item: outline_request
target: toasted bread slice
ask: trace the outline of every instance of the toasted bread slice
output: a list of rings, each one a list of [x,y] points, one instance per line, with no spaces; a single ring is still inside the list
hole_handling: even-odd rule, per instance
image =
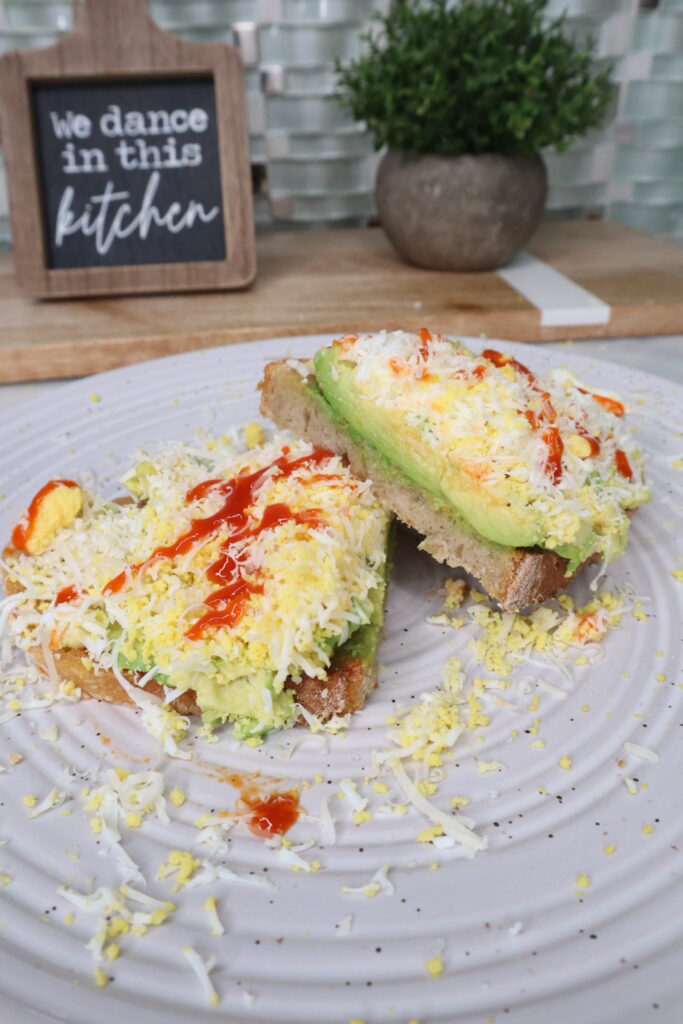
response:
[[[266,366],[260,388],[262,393],[261,412],[282,429],[287,429],[304,440],[322,445],[347,458],[352,472],[363,479],[371,479],[379,500],[404,523],[422,535],[421,548],[448,565],[463,568],[478,579],[486,591],[506,610],[519,610],[542,602],[565,588],[577,573],[567,574],[568,561],[556,553],[539,548],[514,548],[494,543],[482,537],[452,508],[427,491],[416,486],[379,452],[345,428],[344,424],[331,416],[329,407],[308,364],[276,360]]]
[[[284,685],[294,693],[297,703],[310,714],[323,721],[360,710],[377,684],[375,656],[383,621],[386,586],[386,573],[384,582],[374,595],[372,622],[359,628],[333,655],[326,677],[322,679],[304,675],[299,680],[289,679]],[[60,648],[49,653],[59,680],[72,682],[87,696],[110,703],[135,706],[133,701],[118,681],[113,671],[93,667],[84,648]],[[188,690],[169,703],[181,715],[201,715],[194,691]],[[34,646],[28,653],[43,670],[47,670],[45,654],[40,646]],[[152,679],[141,688],[163,700],[164,688]],[[4,585],[8,595],[22,592],[22,586],[5,576]],[[130,684],[137,686],[142,673],[122,671],[122,675]],[[304,724],[305,720],[300,714],[296,724]],[[5,549],[4,557],[11,553],[11,549]]]
[[[360,710],[377,684],[376,652],[383,623],[388,574],[388,560],[381,586],[374,591],[372,621],[356,630],[349,639],[334,652],[325,679],[304,675],[299,680],[289,678],[284,686],[293,692],[297,703],[310,714],[323,721]],[[110,703],[136,706],[112,672],[92,665],[84,648],[60,648],[49,653],[59,680],[72,682],[87,696]],[[187,690],[168,704],[181,715],[201,715],[195,692]],[[29,649],[30,656],[43,670],[47,670],[45,654],[39,645]],[[7,595],[20,593],[23,587],[4,573],[4,585]],[[163,700],[164,688],[152,679],[141,688]],[[132,686],[137,686],[142,673],[122,670],[122,675]],[[8,547],[2,554],[5,559],[13,553]],[[304,716],[299,715],[296,724],[305,724]],[[121,499],[122,504],[131,499]]]
[[[383,619],[389,564],[387,557],[372,589],[368,593],[370,621],[356,628],[345,642],[333,651],[325,677],[321,678],[304,673],[301,677],[287,679],[284,685],[304,712],[323,721],[359,710],[376,684],[375,656]],[[42,669],[64,681],[70,681],[81,689],[84,694],[108,702],[134,706],[135,702],[121,683],[121,676],[131,686],[138,686],[145,673],[123,668],[117,673],[94,663],[85,647],[62,647],[46,650],[39,645],[30,648],[29,654]],[[21,573],[12,576],[11,569],[17,560],[27,553],[16,550],[13,543],[5,549],[3,570],[5,589],[9,595],[22,593]],[[197,715],[202,714],[196,691],[189,689],[170,702],[170,706],[183,715]],[[155,680],[149,680],[141,689],[161,699],[166,695],[163,686]],[[390,518],[381,513],[384,523],[381,538],[387,550],[390,543]],[[131,497],[113,499],[117,505],[136,504]],[[306,717],[300,713],[298,722],[303,723]],[[380,512],[375,498],[374,507]],[[13,616],[10,612],[10,627]]]

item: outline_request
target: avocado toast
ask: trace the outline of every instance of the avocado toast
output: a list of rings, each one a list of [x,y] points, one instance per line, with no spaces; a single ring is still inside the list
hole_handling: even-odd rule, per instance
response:
[[[324,719],[359,709],[375,684],[374,656],[382,620],[386,582],[389,517],[378,504],[370,485],[354,478],[341,458],[322,448],[282,435],[247,450],[226,440],[201,447],[174,445],[140,459],[121,480],[129,493],[128,501],[106,501],[69,480],[53,480],[38,492],[4,552],[5,584],[13,602],[9,620],[15,638],[53,677],[67,679],[97,698],[136,705],[140,686],[183,714],[201,713],[207,724],[233,723],[237,738],[253,739],[312,715]]]
[[[642,457],[623,428],[624,406],[616,396],[592,390],[565,371],[556,370],[542,380],[515,358],[493,348],[476,355],[459,343],[424,329],[416,335],[400,331],[345,336],[317,352],[312,364],[279,362],[267,365],[262,385],[262,412],[279,425],[346,456],[354,473],[371,480],[382,503],[423,536],[421,546],[439,560],[471,572],[503,607],[513,611],[541,602],[563,588],[582,565],[591,560],[611,560],[622,553],[627,542],[630,512],[650,498],[642,474]],[[295,399],[304,381],[306,400]]]

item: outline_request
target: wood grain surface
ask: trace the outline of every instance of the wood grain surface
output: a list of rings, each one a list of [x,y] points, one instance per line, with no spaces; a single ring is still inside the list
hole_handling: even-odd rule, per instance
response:
[[[529,341],[683,333],[683,248],[612,222],[544,223],[526,248],[611,305],[610,323],[600,326],[541,328],[539,311],[494,273],[460,274],[426,271],[408,266],[399,259],[379,229],[274,233],[258,239],[258,278],[248,291],[71,300],[41,302],[24,297],[15,282],[10,254],[0,254],[0,381],[15,381],[81,375],[179,352],[274,336],[423,326],[457,335],[479,335]]]

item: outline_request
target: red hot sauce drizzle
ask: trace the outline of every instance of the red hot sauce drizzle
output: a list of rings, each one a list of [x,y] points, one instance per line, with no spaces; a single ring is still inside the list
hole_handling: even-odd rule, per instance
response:
[[[582,394],[589,395],[607,411],[618,417],[623,417],[625,413],[625,405],[620,401],[607,396],[596,393],[592,393],[587,390],[582,388],[576,389]]]
[[[582,425],[575,422],[575,427],[578,434],[587,441],[590,447],[590,452],[588,457],[592,458],[596,456],[600,453],[601,447],[600,441],[594,436],[589,434]]]
[[[208,629],[234,626],[241,617],[251,596],[263,592],[263,584],[242,575],[241,566],[230,553],[230,547],[235,541],[257,536],[262,532],[288,521],[315,526],[325,525],[317,509],[294,512],[284,502],[268,506],[257,524],[251,525],[247,510],[254,502],[256,492],[267,477],[290,476],[300,467],[317,466],[335,454],[325,448],[315,447],[311,454],[292,460],[287,460],[288,449],[269,465],[250,474],[241,475],[228,480],[214,479],[205,481],[188,491],[185,499],[188,504],[201,499],[210,493],[219,494],[224,500],[223,505],[211,516],[193,519],[188,530],[170,544],[156,548],[144,562],[132,564],[107,583],[103,589],[105,595],[116,594],[139,573],[163,558],[172,559],[186,553],[202,540],[227,527],[230,533],[222,545],[219,558],[207,568],[207,578],[220,586],[203,601],[208,610],[184,634],[189,640],[198,640]]]
[[[62,587],[58,592],[54,602],[55,606],[76,601],[83,593],[73,584]]]
[[[398,376],[405,376],[412,375],[417,380],[429,380],[431,375],[427,373],[426,367],[429,356],[429,344],[433,339],[431,332],[426,328],[421,328],[417,335],[419,342],[417,351],[420,358],[421,362],[416,371],[408,367],[408,365],[395,357],[389,358],[389,365],[394,374]]]
[[[258,775],[240,775],[217,765],[204,765],[207,776],[232,786],[240,792],[236,812],[222,811],[217,813],[220,818],[231,818],[236,817],[245,822],[252,833],[263,838],[284,834],[294,825],[304,811],[300,803],[298,789],[283,791],[276,788],[269,789],[269,783],[282,784],[282,780],[264,780]]]
[[[423,327],[418,332],[419,345],[417,350],[421,360],[422,364],[414,375],[416,380],[430,381],[435,379],[434,375],[427,372],[426,366],[430,355],[430,342],[434,341],[434,336],[428,329]],[[470,369],[461,369],[454,372],[452,376],[458,379],[472,379],[481,380],[486,374],[486,368],[482,363]],[[412,373],[405,364],[393,357],[389,359],[389,368],[398,376],[406,376]]]
[[[627,479],[631,480],[633,477],[633,471],[626,453],[621,449],[617,448],[615,452],[615,462],[618,472]]]
[[[433,339],[431,332],[426,328],[421,328],[418,332],[419,345],[418,346],[418,353],[421,363],[414,375],[416,380],[429,380],[431,375],[429,375],[426,368],[429,357],[429,344]],[[393,357],[389,362],[393,372],[399,375],[405,374],[407,371],[406,367]]]
[[[527,379],[531,387],[541,395],[541,409],[537,414],[532,410],[526,410],[524,414],[533,430],[539,432],[547,450],[544,466],[544,471],[553,484],[558,484],[562,477],[562,458],[564,446],[559,429],[556,425],[557,415],[548,392],[543,390],[533,373],[523,364],[511,356],[492,349],[485,349],[481,354],[497,367],[510,366]]]
[[[426,328],[422,327],[417,334],[420,342],[418,350],[420,356],[425,364],[429,357],[429,344],[433,339],[431,332]]]
[[[300,816],[301,812],[298,796],[294,791],[285,793],[274,793],[255,803],[249,803],[250,811],[247,821],[248,827],[253,834],[266,838],[276,835],[283,835],[293,826]]]
[[[26,551],[26,546],[43,502],[47,495],[60,486],[65,486],[73,488],[79,487],[77,483],[71,480],[63,479],[56,479],[48,482],[36,493],[20,522],[14,527],[11,537],[13,546],[21,551]]]

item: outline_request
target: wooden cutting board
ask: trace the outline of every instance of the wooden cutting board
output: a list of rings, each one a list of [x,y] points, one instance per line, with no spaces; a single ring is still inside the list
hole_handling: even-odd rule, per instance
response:
[[[11,254],[0,254],[0,382],[83,375],[178,352],[273,336],[396,328],[417,329],[422,326],[457,335],[484,335],[513,340],[537,341],[675,333],[683,333],[683,248],[613,222],[559,222],[543,224],[526,249],[610,306],[608,323],[554,327],[542,326],[540,310],[495,273],[461,274],[425,271],[407,265],[399,259],[379,229],[277,233],[261,236],[258,245],[258,278],[247,291],[70,300],[43,302],[28,299],[19,292],[13,274]]]

